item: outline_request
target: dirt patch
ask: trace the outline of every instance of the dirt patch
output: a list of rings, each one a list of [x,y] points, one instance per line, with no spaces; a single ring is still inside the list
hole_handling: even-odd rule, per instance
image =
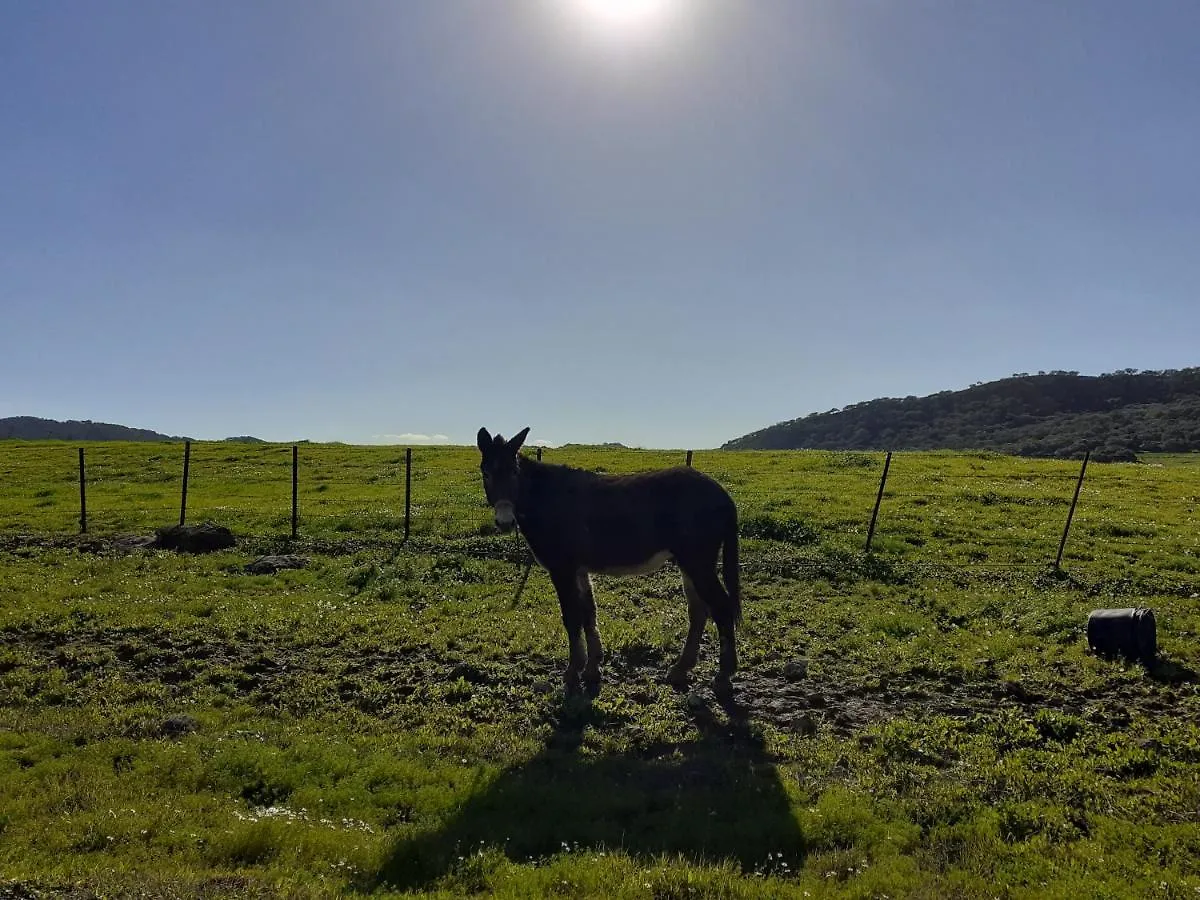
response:
[[[29,557],[43,551],[62,550],[101,555],[124,555],[142,551],[158,549],[158,539],[154,533],[84,534],[7,533],[0,535],[0,551]],[[400,542],[372,541],[356,539],[334,540],[306,539],[291,540],[282,538],[248,536],[238,541],[249,552],[261,555],[288,552],[301,552],[337,556],[351,555],[366,550],[380,550],[395,551]]]
[[[196,900],[208,900],[208,898],[243,897],[270,898],[282,896],[269,886],[258,884],[243,876],[228,875],[205,878],[195,883],[158,882],[153,876],[125,886],[114,893],[111,888],[101,894],[80,884],[46,881],[0,881],[0,900],[95,900],[116,895],[143,900],[174,900],[178,898],[192,898]]]
[[[1027,692],[1011,692],[1005,684],[994,681],[966,685],[926,680],[910,681],[894,686],[865,686],[827,677],[810,677],[797,684],[782,676],[748,675],[740,679],[737,701],[751,711],[750,716],[764,719],[782,728],[803,734],[826,725],[836,733],[847,735],[873,724],[901,718],[921,719],[942,716],[966,720],[978,716],[992,716],[1004,708],[1030,711],[1050,707],[1082,715],[1088,705],[1082,697],[1072,695],[1050,698]]]
[[[951,678],[915,677],[867,682],[834,674],[812,675],[797,680],[794,673],[741,671],[735,679],[735,697],[722,703],[714,696],[702,672],[695,672],[687,699],[699,708],[718,703],[753,721],[766,722],[784,730],[806,735],[825,727],[846,737],[874,724],[902,718],[923,719],[938,717],[967,720],[977,717],[992,718],[1007,709],[1031,715],[1043,708],[1078,716],[1114,731],[1126,728],[1134,714],[1153,716],[1195,716],[1200,709],[1200,699],[1194,687],[1197,673],[1164,660],[1145,681],[1099,689],[1075,690],[1061,686],[1053,694],[1015,682],[987,676],[973,681]],[[655,648],[637,647],[611,655],[606,666],[609,681],[658,680],[669,664],[670,657]]]
[[[21,881],[0,881],[0,900],[46,900],[51,897],[57,900],[97,900],[101,895],[83,887],[79,886],[61,884],[50,886],[40,883]]]
[[[302,697],[312,698],[313,708],[346,706],[374,716],[411,719],[435,703],[472,705],[479,716],[489,709],[500,718],[511,703],[513,692],[544,694],[554,682],[552,661],[526,657],[512,663],[468,660],[439,652],[427,646],[365,649],[333,639],[323,643],[289,644],[271,635],[242,634],[226,636],[173,632],[149,628],[93,629],[85,625],[62,631],[15,625],[0,630],[0,658],[9,673],[16,668],[61,671],[70,689],[55,702],[69,704],[84,701],[94,685],[114,676],[136,685],[154,681],[166,686],[170,699],[188,700],[203,692],[215,691],[257,706],[280,708]],[[159,736],[172,726],[146,722],[146,736]]]
[[[222,639],[150,629],[57,631],[14,626],[0,631],[0,650],[32,650],[43,666],[61,669],[72,683],[101,674],[115,674],[134,681],[157,680],[182,699],[202,688],[216,688],[254,703],[275,704],[299,683],[321,683],[330,690],[329,703],[348,705],[370,715],[392,717],[406,704],[471,704],[477,716],[502,715],[519,696],[550,704],[560,691],[561,658],[533,655],[501,661],[467,659],[424,646],[368,649],[340,644],[285,645],[262,636],[248,635]],[[1087,691],[1060,687],[1052,693],[988,676],[972,681],[931,676],[870,682],[811,672],[799,680],[782,672],[743,670],[737,675],[734,702],[722,704],[744,717],[801,735],[826,729],[846,737],[874,724],[899,719],[994,717],[1005,709],[1033,714],[1044,708],[1077,716],[1114,731],[1126,727],[1134,715],[1192,717],[1199,706],[1194,672],[1164,663],[1159,678]],[[636,703],[656,703],[671,656],[653,646],[633,646],[610,651],[605,667],[605,690],[617,690]],[[694,675],[691,689],[680,694],[680,702],[702,707],[714,701],[703,665]]]

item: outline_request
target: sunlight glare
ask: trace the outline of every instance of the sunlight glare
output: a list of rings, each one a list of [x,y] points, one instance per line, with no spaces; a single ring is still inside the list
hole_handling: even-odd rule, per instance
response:
[[[661,32],[679,10],[682,0],[563,0],[590,29],[616,39],[629,40],[652,36]]]

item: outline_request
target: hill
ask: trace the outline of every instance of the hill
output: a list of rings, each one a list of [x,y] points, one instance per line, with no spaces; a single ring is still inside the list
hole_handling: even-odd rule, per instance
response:
[[[146,429],[132,428],[114,424],[72,420],[62,421],[25,416],[0,418],[0,439],[95,441],[180,441],[188,438],[168,436]]]
[[[1176,370],[1150,371],[1124,370],[1092,377],[1060,371],[1030,375],[1024,373],[957,391],[945,391],[924,397],[884,398],[787,421],[729,441],[722,449],[959,450],[992,450],[1024,456],[1075,458],[1090,450],[1098,461],[1133,460],[1142,452],[1183,452],[1200,450],[1200,367]]]

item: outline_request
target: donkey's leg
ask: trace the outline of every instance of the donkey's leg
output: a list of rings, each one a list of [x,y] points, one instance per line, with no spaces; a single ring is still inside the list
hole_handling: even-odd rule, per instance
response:
[[[679,688],[686,686],[690,672],[696,664],[709,614],[709,607],[702,598],[690,576],[685,570],[682,576],[683,588],[688,601],[689,625],[687,636],[680,654],[669,670],[668,675],[669,682]]]
[[[725,693],[732,691],[732,677],[737,669],[737,658],[734,605],[717,576],[714,566],[706,566],[693,574],[696,586],[701,596],[708,604],[720,637],[720,651],[719,672],[713,683],[714,690]]]
[[[583,680],[590,689],[598,689],[601,679],[600,669],[603,659],[603,648],[596,621],[597,614],[591,581],[587,571],[579,571],[577,578],[582,624],[586,640],[587,652],[587,661],[583,673]]]
[[[563,624],[567,634],[569,653],[568,664],[563,677],[567,695],[580,693],[580,672],[584,667],[586,659],[582,634],[584,620],[578,580],[574,571],[565,573],[552,573],[551,578],[559,600]]]

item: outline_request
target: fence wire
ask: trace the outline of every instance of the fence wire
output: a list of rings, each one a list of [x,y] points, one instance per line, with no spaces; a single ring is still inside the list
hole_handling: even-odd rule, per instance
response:
[[[881,553],[967,566],[1042,567],[1054,561],[1080,471],[1078,461],[1020,459],[985,453],[898,453],[892,458],[871,547]],[[246,534],[289,535],[292,522],[292,445],[194,443],[189,456],[186,511],[183,507],[183,444],[97,444],[84,447],[87,530],[96,533],[145,531],[180,521],[214,521]],[[447,540],[491,534],[493,521],[483,496],[474,448],[412,448],[410,471],[405,448],[299,445],[295,502],[300,536],[327,538],[367,535],[386,541],[408,531],[422,538]],[[750,541],[837,542],[848,548],[863,547],[883,472],[883,453],[701,451],[693,454],[692,465],[722,482],[738,504],[744,538]],[[1193,457],[1162,465],[1090,465],[1081,492],[1064,561],[1085,562],[1105,557],[1152,564],[1168,559],[1176,569],[1200,558],[1196,525],[1200,467]],[[0,443],[0,530],[68,533],[81,528],[78,449],[65,443]],[[605,472],[631,472],[684,463],[685,452],[583,449],[545,450],[545,459]]]

